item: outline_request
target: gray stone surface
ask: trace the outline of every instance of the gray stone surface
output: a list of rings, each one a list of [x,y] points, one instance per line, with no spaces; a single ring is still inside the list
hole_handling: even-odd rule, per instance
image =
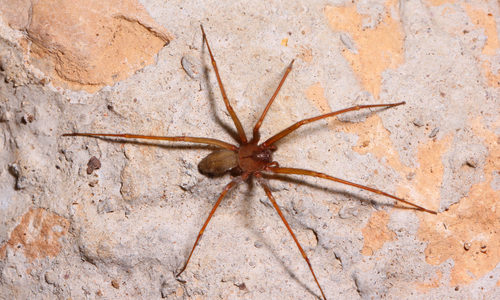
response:
[[[157,142],[131,142],[60,136],[69,132],[94,132],[205,136],[233,142],[234,128],[224,107],[199,27],[203,23],[231,102],[248,134],[291,60],[296,59],[292,71],[262,126],[263,139],[301,119],[324,113],[322,104],[334,110],[365,103],[407,101],[406,105],[387,110],[351,113],[336,121],[321,121],[299,130],[279,143],[274,158],[283,166],[312,169],[397,194],[410,189],[415,196],[423,186],[419,181],[426,160],[419,147],[441,143],[436,168],[443,168],[437,183],[431,179],[430,192],[411,200],[445,214],[471,193],[472,187],[491,178],[491,196],[498,196],[499,177],[494,160],[498,160],[499,110],[499,86],[488,82],[483,62],[490,62],[492,71],[500,69],[500,55],[498,46],[490,56],[482,53],[488,36],[484,28],[474,26],[463,2],[438,5],[411,0],[387,6],[383,1],[361,1],[356,10],[364,16],[365,29],[378,27],[389,6],[404,35],[401,64],[381,71],[380,95],[367,91],[342,51],[358,54],[364,47],[348,32],[335,30],[329,24],[324,8],[343,5],[342,1],[274,2],[167,1],[148,0],[140,2],[154,19],[176,37],[158,53],[154,62],[122,81],[91,94],[40,83],[47,76],[26,62],[19,40],[22,33],[2,24],[0,28],[0,123],[0,243],[4,252],[0,262],[0,294],[7,299],[70,298],[212,299],[313,299],[320,294],[306,265],[291,238],[258,183],[242,184],[229,193],[212,219],[180,283],[174,276],[183,264],[204,221],[230,176],[209,179],[198,172],[197,163],[210,152],[209,147]],[[456,225],[443,237],[421,230],[423,221],[446,225],[441,213],[433,219],[413,210],[393,209],[392,201],[365,191],[313,178],[301,178],[270,182],[273,193],[307,253],[326,294],[330,299],[425,298],[491,298],[500,294],[498,229],[485,227],[472,235],[496,231],[497,238],[470,239],[488,244],[488,258],[481,258],[480,270],[470,269],[468,253],[456,243],[442,246],[463,251],[433,264],[428,259],[429,247],[453,234],[459,239],[476,219],[463,219],[463,226]],[[373,119],[377,115],[387,136],[387,156],[379,157],[376,149],[362,154],[358,142],[363,139],[355,127]],[[29,209],[44,209],[52,236],[34,234],[39,229],[36,216],[26,230],[36,239],[47,240],[56,236],[55,243],[36,247],[27,240],[13,238]],[[389,216],[378,230],[392,233],[369,256],[363,249],[372,238],[363,231],[376,213]],[[326,102],[319,103],[307,96],[307,90],[319,82]],[[491,2],[475,9],[492,9],[498,35],[499,14],[498,3]],[[87,164],[94,155],[102,165],[88,175]],[[489,135],[477,135],[477,119]],[[498,218],[498,197],[489,213]],[[473,274],[469,282],[457,274]],[[442,18],[446,6],[453,12]],[[439,199],[426,199],[426,195],[437,195]],[[304,56],[309,48],[312,60]]]

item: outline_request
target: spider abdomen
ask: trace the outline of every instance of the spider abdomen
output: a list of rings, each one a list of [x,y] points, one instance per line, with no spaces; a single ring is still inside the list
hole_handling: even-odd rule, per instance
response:
[[[213,177],[221,176],[230,170],[236,168],[238,165],[238,153],[230,150],[223,149],[214,151],[207,156],[198,164],[198,168],[201,173],[208,176]]]

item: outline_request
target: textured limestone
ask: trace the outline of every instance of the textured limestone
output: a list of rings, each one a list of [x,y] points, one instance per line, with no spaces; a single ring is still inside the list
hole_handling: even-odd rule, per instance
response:
[[[20,41],[31,64],[35,65],[51,77],[55,85],[90,91],[95,91],[106,85],[110,85],[129,76],[134,72],[153,62],[154,55],[173,38],[151,18],[140,4],[135,1],[76,1],[64,2],[55,1],[15,1],[20,3],[4,3],[3,8],[4,19],[12,28],[26,31],[25,39]]]
[[[288,63],[295,58],[294,68],[262,125],[263,139],[301,119],[358,104],[406,101],[406,105],[391,109],[351,113],[302,128],[279,143],[275,158],[281,165],[307,168],[379,188],[441,212],[436,216],[393,205],[391,200],[357,189],[313,178],[271,179],[272,191],[308,255],[328,298],[492,298],[500,293],[500,213],[499,83],[500,79],[499,10],[497,2],[431,1],[383,1],[337,2],[309,1],[305,4],[289,2],[149,1],[66,2],[63,8],[54,1],[0,1],[0,221],[0,294],[11,299],[45,298],[250,299],[313,299],[319,294],[307,267],[292,240],[258,183],[242,184],[229,193],[214,216],[180,282],[174,276],[185,261],[198,231],[230,176],[209,179],[198,172],[197,163],[211,151],[209,147],[181,144],[61,137],[66,132],[125,132],[142,134],[208,136],[234,143],[234,128],[222,102],[207,51],[202,42],[199,24],[203,22],[230,99],[248,133],[277,85]]]

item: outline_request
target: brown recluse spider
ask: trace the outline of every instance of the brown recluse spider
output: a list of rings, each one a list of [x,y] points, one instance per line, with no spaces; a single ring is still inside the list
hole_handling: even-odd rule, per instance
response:
[[[84,133],[77,133],[63,134],[63,136],[110,137],[172,141],[177,142],[186,142],[210,145],[222,148],[212,152],[200,162],[199,167],[200,172],[209,176],[219,176],[229,172],[234,178],[225,187],[221,193],[200,230],[189,255],[184,265],[176,277],[180,276],[186,268],[198,243],[214,213],[229,190],[239,183],[246,181],[253,175],[262,187],[285,226],[291,235],[307,265],[324,299],[326,297],[309,260],[273,196],[267,182],[263,179],[263,173],[303,175],[321,178],[352,186],[385,196],[409,205],[419,210],[434,214],[438,213],[377,189],[344,180],[322,173],[304,169],[280,167],[278,163],[272,159],[272,153],[278,149],[274,144],[303,125],[351,111],[356,111],[362,109],[381,107],[388,108],[406,104],[403,102],[384,104],[359,105],[310,118],[299,121],[259,144],[260,136],[259,129],[266,115],[292,68],[294,60],[288,66],[279,84],[253,129],[253,137],[249,142],[242,126],[228,99],[214,58],[205,33],[201,25],[202,36],[209,52],[211,61],[225,105],[235,125],[240,141],[239,146],[215,139],[202,137],[180,136],[167,137],[163,136],[153,136],[130,134]]]

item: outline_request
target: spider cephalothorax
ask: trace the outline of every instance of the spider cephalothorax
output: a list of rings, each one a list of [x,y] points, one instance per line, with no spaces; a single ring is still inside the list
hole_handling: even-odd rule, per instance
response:
[[[370,108],[388,108],[406,104],[403,102],[384,104],[360,105],[302,120],[292,125],[259,144],[260,136],[259,129],[268,111],[292,68],[293,60],[287,68],[278,86],[253,129],[253,138],[249,142],[237,116],[229,102],[220,77],[217,66],[202,26],[201,28],[204,41],[208,49],[220,90],[226,107],[237,129],[239,140],[239,146],[211,138],[183,136],[151,136],[131,134],[91,133],[76,133],[64,134],[64,136],[111,137],[172,141],[177,142],[188,142],[215,146],[220,149],[211,153],[200,162],[198,167],[201,173],[210,176],[220,176],[230,172],[233,178],[224,188],[209,214],[198,235],[187,259],[177,276],[184,272],[197,245],[204,231],[222,200],[230,189],[253,176],[259,182],[293,239],[307,264],[324,300],[326,297],[307,256],[276,202],[264,177],[265,174],[286,174],[311,176],[325,179],[356,187],[376,193],[410,205],[420,210],[435,214],[437,213],[377,189],[351,182],[322,173],[303,169],[279,167],[278,163],[272,160],[272,153],[277,149],[274,144],[303,125],[347,112]]]

